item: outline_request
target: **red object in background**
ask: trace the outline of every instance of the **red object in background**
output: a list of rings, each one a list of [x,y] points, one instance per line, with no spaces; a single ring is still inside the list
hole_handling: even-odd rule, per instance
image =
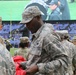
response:
[[[0,17],[0,29],[1,31],[3,27],[2,24],[2,17]]]
[[[13,59],[15,63],[16,69],[16,75],[26,75],[26,71],[24,70],[20,67],[20,63],[26,61],[26,59],[25,59],[21,56],[14,56]]]
[[[3,26],[1,24],[0,26],[0,30],[2,30]]]

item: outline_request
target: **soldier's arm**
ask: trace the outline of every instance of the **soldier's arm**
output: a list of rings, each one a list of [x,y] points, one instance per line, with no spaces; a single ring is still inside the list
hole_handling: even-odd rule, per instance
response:
[[[44,73],[53,73],[55,71],[60,70],[61,67],[61,70],[63,66],[64,70],[67,69],[68,65],[67,57],[65,56],[60,57],[62,56],[59,57],[61,58],[58,58],[52,61],[45,63],[43,63],[37,64],[39,72]]]
[[[74,55],[73,58],[72,62],[73,66],[73,71],[74,75],[76,74],[76,46],[74,44],[73,50],[74,48],[73,55]]]
[[[50,61],[46,63],[41,63],[37,64],[39,72],[44,73],[54,73],[52,72],[57,71],[63,68],[65,71],[67,69],[69,61],[68,60],[67,52],[66,54],[64,49],[63,51],[62,45],[61,47],[60,44],[58,40],[56,38],[54,39],[55,38],[51,36],[51,37],[46,36],[48,37],[44,39],[46,44],[44,48],[49,56],[50,57]],[[51,41],[50,42],[50,40],[51,40]]]

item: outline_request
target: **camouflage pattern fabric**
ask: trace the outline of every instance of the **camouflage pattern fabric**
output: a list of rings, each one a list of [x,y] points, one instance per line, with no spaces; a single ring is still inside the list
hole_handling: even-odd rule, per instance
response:
[[[69,68],[68,68],[68,71],[71,73],[69,75],[73,75],[73,69],[74,69],[73,67],[75,67],[73,65],[75,65],[76,59],[73,60],[74,57],[76,56],[76,48],[74,44],[66,40],[64,40],[62,41],[62,44],[64,46],[64,48],[66,48],[66,50],[68,54],[67,54],[69,58]],[[72,64],[74,64],[72,65]]]
[[[51,26],[52,28],[51,24],[44,23],[46,24],[42,25],[42,26],[34,35],[35,38],[33,40],[31,44],[31,48],[29,49],[31,49],[29,53],[28,60],[26,63],[27,64],[26,66],[28,67],[33,65],[37,65],[39,69],[39,73],[38,71],[35,75],[69,75],[69,72],[66,70],[68,70],[69,60],[68,54],[66,50],[64,48],[59,40],[60,40],[59,37],[56,36],[54,30],[52,30]]]
[[[30,49],[26,47],[24,49],[20,48],[19,49],[15,51],[14,55],[17,56],[15,55],[20,55],[24,57],[26,59],[29,51]]]
[[[0,45],[0,75],[15,75],[15,66],[12,58],[8,50],[1,44]]]

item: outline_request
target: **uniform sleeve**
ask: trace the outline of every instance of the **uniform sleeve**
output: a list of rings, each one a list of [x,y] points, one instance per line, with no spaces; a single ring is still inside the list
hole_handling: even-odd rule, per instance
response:
[[[38,68],[39,68],[39,72],[44,73],[53,73],[55,71],[60,70],[61,67],[61,70],[63,66],[64,69],[67,69],[68,66],[67,63],[68,62],[66,57],[63,57],[59,58],[57,60],[53,60],[53,61],[47,63],[43,63],[37,64]]]
[[[9,68],[10,65],[7,65],[10,63],[7,63],[7,62],[2,55],[1,53],[0,58],[0,75],[15,75],[15,67],[14,69],[12,65],[12,68]]]
[[[74,55],[73,58],[72,62],[74,70],[75,73],[76,71],[76,46],[74,47],[72,48],[74,48],[73,55]]]
[[[65,71],[67,69],[69,60],[68,61],[68,57],[66,51],[64,50],[63,49],[60,43],[57,38],[53,36],[54,37],[50,36],[48,36],[44,39],[44,43],[43,46],[44,44],[44,49],[45,49],[50,58],[50,61],[46,63],[41,63],[37,64],[38,68],[39,68],[39,72],[44,73],[51,73],[51,74],[56,71],[64,69]]]

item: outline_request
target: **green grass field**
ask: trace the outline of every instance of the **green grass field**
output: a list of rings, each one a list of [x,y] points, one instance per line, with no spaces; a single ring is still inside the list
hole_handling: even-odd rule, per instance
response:
[[[14,1],[11,0],[7,1],[0,1],[0,16],[1,16],[3,21],[8,21],[6,20],[11,21],[16,21],[16,20],[20,21],[21,20],[21,16],[22,12],[23,11],[25,6],[29,3],[30,0],[23,0],[17,1],[19,0]],[[72,3],[69,3],[69,0],[68,1],[68,3],[70,11],[71,16],[71,20],[74,19],[72,20],[76,20],[76,15],[75,17],[76,13],[76,9],[75,11],[76,7],[76,2]]]
[[[13,56],[14,55],[14,51],[18,49],[16,48],[11,48],[10,50],[10,54]]]

